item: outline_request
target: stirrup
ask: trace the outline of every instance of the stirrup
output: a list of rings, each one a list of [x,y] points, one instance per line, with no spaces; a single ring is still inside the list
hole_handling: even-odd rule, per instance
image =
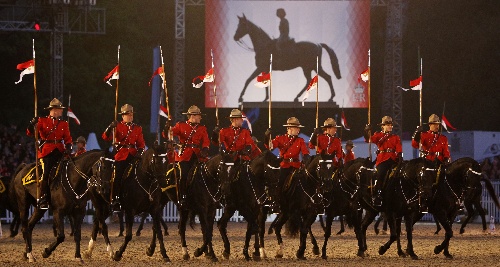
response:
[[[119,212],[123,209],[121,209],[121,204],[119,200],[120,199],[114,199],[111,204],[113,212]]]
[[[45,195],[43,196],[39,199],[37,201],[37,207],[40,209],[45,210],[49,209],[49,204],[47,200]]]

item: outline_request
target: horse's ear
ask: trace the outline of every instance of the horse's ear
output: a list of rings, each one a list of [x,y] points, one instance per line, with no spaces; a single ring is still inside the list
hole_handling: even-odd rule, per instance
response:
[[[237,18],[240,20],[243,18],[237,15]]]
[[[243,17],[242,18],[246,20],[247,19],[244,13],[243,12]]]

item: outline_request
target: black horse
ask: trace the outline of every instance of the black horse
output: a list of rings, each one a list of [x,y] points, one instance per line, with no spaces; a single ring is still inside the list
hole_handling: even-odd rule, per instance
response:
[[[262,211],[262,207],[266,199],[265,184],[264,176],[258,176],[253,172],[252,167],[249,161],[244,161],[239,158],[235,158],[232,152],[228,154],[222,151],[222,162],[220,163],[219,178],[221,182],[226,203],[222,217],[218,221],[217,225],[221,234],[224,244],[224,249],[223,256],[228,260],[230,253],[230,243],[227,234],[227,223],[237,209],[247,222],[247,229],[243,251],[243,255],[247,261],[251,259],[248,252],[249,243],[252,236],[255,236],[255,240],[253,257],[258,260],[260,257],[258,233],[258,220],[259,216]]]
[[[75,253],[75,258],[83,263],[80,252],[81,226],[85,212],[88,195],[87,183],[92,173],[92,167],[103,154],[101,151],[90,151],[74,159],[65,160],[59,163],[58,167],[54,169],[50,179],[50,202],[54,218],[54,222],[57,227],[57,239],[50,246],[45,248],[41,255],[45,258],[49,257],[59,244],[65,240],[63,217],[66,215],[71,216],[73,220],[75,229],[74,234],[74,238],[76,246]],[[31,183],[23,186],[23,178],[31,171],[35,164],[33,163],[26,166],[16,174],[14,181],[21,221],[23,235],[26,245],[26,251],[24,255],[31,262],[35,261],[32,251],[32,232],[36,223],[37,223],[46,211],[36,208],[28,222],[28,211],[31,205],[35,204],[36,188],[36,183]]]
[[[360,242],[361,214],[361,208],[358,200],[359,182],[355,175],[345,175],[343,168],[334,168],[332,161],[333,156],[329,155],[319,155],[315,174],[323,181],[328,184],[327,190],[324,194],[328,202],[328,204],[325,210],[326,218],[325,234],[324,235],[325,239],[322,249],[322,258],[327,259],[326,251],[328,240],[331,235],[331,228],[334,216],[344,216],[349,227],[353,227],[358,240]],[[355,162],[353,160],[346,165],[345,170],[349,173],[357,171],[364,162],[364,160],[359,160]],[[362,247],[362,244],[358,243],[358,247]],[[311,165],[315,164],[312,161]]]
[[[11,181],[11,177],[6,176],[2,176],[0,179],[1,183],[0,188],[0,210],[4,209],[13,213],[13,219],[10,225],[10,237],[15,237],[18,233],[19,227],[21,222],[20,220],[19,213],[15,191],[14,185]],[[14,173],[17,173],[20,169],[18,166],[18,170]],[[25,163],[19,166],[24,167]]]
[[[181,242],[184,261],[190,258],[186,242],[185,230],[189,220],[192,228],[194,225],[194,216],[198,214],[203,236],[203,242],[202,246],[196,249],[194,253],[194,257],[199,257],[204,253],[206,257],[215,262],[218,260],[213,250],[212,240],[213,236],[213,226],[217,209],[219,205],[222,196],[220,183],[218,175],[221,166],[222,158],[221,154],[213,157],[206,162],[197,162],[192,168],[188,177],[188,188],[187,206],[185,210],[179,210],[179,233],[181,237]],[[174,169],[168,173],[167,181],[174,179],[174,175],[180,175]],[[176,199],[170,192],[171,199]]]
[[[243,103],[243,99],[246,89],[250,82],[262,72],[269,72],[269,59],[271,54],[273,54],[273,70],[290,70],[298,67],[302,68],[305,77],[307,81],[303,88],[296,97],[294,101],[298,102],[298,98],[304,93],[311,80],[311,72],[316,70],[316,59],[318,56],[321,60],[322,50],[323,47],[329,55],[333,71],[337,79],[341,79],[341,75],[337,56],[333,50],[327,45],[323,43],[319,44],[308,42],[301,42],[293,43],[286,54],[276,52],[276,40],[274,40],[263,30],[250,21],[243,14],[242,18],[238,16],[239,22],[236,32],[234,36],[234,40],[240,43],[240,39],[248,34],[252,42],[255,51],[256,67],[254,71],[246,81],[239,98],[240,104]],[[318,68],[318,73],[320,77],[324,78],[327,82],[331,91],[331,96],[328,101],[332,102],[335,95],[331,76],[324,71],[320,62]],[[268,95],[266,95],[265,102],[268,98]]]
[[[436,246],[434,250],[435,254],[443,253],[448,259],[453,257],[449,251],[449,242],[453,235],[452,226],[453,220],[457,213],[462,201],[467,198],[467,195],[473,195],[476,189],[480,186],[480,182],[482,178],[481,168],[478,162],[471,158],[461,158],[454,161],[446,167],[445,171],[441,171],[436,190],[433,197],[433,201],[430,210],[445,230],[445,238],[442,243]],[[500,208],[500,204],[493,188],[489,182],[485,184],[497,208]]]
[[[140,218],[140,222],[138,227],[136,231],[136,236],[141,236],[141,231],[143,230],[145,221],[149,214],[150,213],[144,212],[138,215]],[[125,229],[124,224],[125,223],[124,219],[124,215],[123,211],[118,212],[119,228],[119,232],[118,236],[120,237],[125,235],[123,234]],[[161,219],[161,223],[163,227],[164,231],[164,236],[168,236],[168,227],[162,217]]]
[[[126,234],[125,239],[119,250],[114,253],[109,240],[107,226],[105,221],[110,213],[110,182],[113,170],[113,164],[114,160],[108,155],[105,157],[101,157],[98,163],[93,170],[93,178],[89,188],[90,195],[95,211],[95,215],[91,239],[86,254],[87,257],[91,258],[98,232],[100,229],[107,246],[107,250],[113,260],[120,261],[129,241],[132,239],[132,228],[134,220],[134,216],[143,212],[147,212],[153,217],[153,236],[150,245],[145,252],[149,256],[153,256],[156,245],[156,239],[157,237],[160,245],[160,252],[164,261],[169,262],[170,260],[166,253],[163,241],[163,237],[160,223],[163,206],[160,202],[161,196],[161,187],[166,187],[165,179],[166,167],[166,158],[165,147],[155,144],[152,148],[148,149],[140,159],[132,161],[121,184],[122,203],[122,208],[125,214],[126,230]]]
[[[314,222],[318,213],[322,212],[324,208],[324,199],[321,188],[322,181],[307,173],[303,166],[291,174],[294,178],[288,178],[282,191],[282,196],[280,200],[281,212],[276,218],[272,225],[276,235],[279,247],[275,257],[279,258],[283,257],[283,240],[281,234],[282,227],[286,222],[287,232],[293,236],[299,234],[300,244],[295,256],[301,260],[305,259],[304,252],[305,254],[307,236],[311,229],[311,226]]]

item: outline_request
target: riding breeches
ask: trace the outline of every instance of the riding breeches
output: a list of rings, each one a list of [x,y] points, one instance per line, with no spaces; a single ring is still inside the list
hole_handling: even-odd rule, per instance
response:
[[[127,169],[127,168],[132,161],[134,157],[130,155],[125,160],[121,161],[115,161],[115,175],[112,186],[113,186],[113,197],[119,197],[121,192],[121,186],[123,178]]]
[[[376,166],[377,172],[377,179],[374,181],[376,182],[375,187],[376,190],[382,190],[385,186],[385,182],[392,169],[396,164],[396,162],[391,159],[390,159],[383,162]]]
[[[40,181],[40,187],[42,196],[48,193],[49,193],[48,187],[50,176],[51,171],[56,164],[59,162],[63,155],[59,150],[56,149],[44,157],[40,159],[40,161],[42,168],[42,175]]]
[[[180,171],[180,175],[176,176],[178,177],[178,181],[176,181],[177,187],[178,192],[179,196],[183,196],[187,194],[187,189],[188,179],[190,175],[193,175],[191,170],[193,166],[194,166],[197,159],[195,155],[193,155],[189,161],[182,161],[178,162],[178,166]]]

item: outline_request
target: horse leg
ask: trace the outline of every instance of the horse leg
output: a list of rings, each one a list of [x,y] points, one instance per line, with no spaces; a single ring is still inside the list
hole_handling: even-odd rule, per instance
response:
[[[433,213],[434,220],[436,225],[436,230],[434,234],[437,235],[441,230],[442,229],[440,224],[439,221]]]
[[[401,231],[402,217],[398,217],[397,219],[396,217],[396,234],[397,240],[396,238],[397,246],[397,250],[398,256],[402,257],[406,257],[406,253],[402,250],[401,241]],[[407,224],[408,220],[405,219],[405,225]]]
[[[245,237],[245,241],[243,250],[243,254],[245,258],[246,261],[250,261],[251,257],[249,255],[248,250],[251,238],[253,234],[253,230],[255,229],[253,220],[247,220],[247,228]]]
[[[303,73],[306,79],[306,83],[303,89],[299,92],[297,96],[295,97],[294,102],[298,102],[299,100],[299,98],[306,90],[307,89],[310,82],[312,80],[310,76],[312,71],[311,69],[307,70],[303,68]]]
[[[166,251],[163,238],[161,220],[162,222],[161,212],[163,209],[161,208],[156,212],[154,217],[153,218],[153,222],[155,230],[156,236],[157,236],[160,247],[160,252],[163,258],[164,262],[170,262],[170,260],[166,252]]]
[[[469,201],[465,202],[464,200],[464,204],[467,211],[467,216],[463,223],[461,225],[460,232],[458,233],[462,234],[465,232],[465,228],[469,221],[473,216],[475,212],[474,208],[473,207],[472,203],[468,202]]]
[[[74,214],[70,216],[70,221],[73,221],[73,225],[74,229],[73,232],[73,236],[75,244],[75,259],[77,259],[82,265],[84,262],[81,255],[81,229],[83,218],[85,212],[85,208],[80,210],[74,211],[75,213]]]
[[[254,220],[252,220],[252,235],[254,235],[254,251],[252,255],[253,260],[258,261],[261,259],[260,249],[260,245],[259,238],[260,230],[258,220],[258,215],[257,218]]]
[[[328,208],[327,212],[326,221],[326,225],[324,229],[324,243],[322,249],[322,259],[327,259],[327,247],[328,239],[330,238],[331,234],[331,228],[333,221],[333,215]],[[342,218],[343,216],[341,215],[340,217]]]
[[[183,260],[189,260],[190,257],[188,251],[185,234],[186,230],[186,226],[188,218],[189,212],[180,210],[179,213],[179,224],[178,228],[179,230],[179,234],[181,238],[181,243],[183,258]]]
[[[260,248],[259,250],[261,258],[267,258],[267,256],[265,250],[265,244],[264,240],[265,232],[265,224],[267,217],[267,213],[269,209],[268,207],[264,206],[263,205],[260,209],[260,213],[258,218],[259,230],[259,235],[258,233],[259,239],[259,243]]]
[[[407,247],[406,251],[409,256],[413,259],[416,260],[418,259],[418,255],[416,255],[413,249],[413,227],[414,223],[416,220],[414,221],[412,216],[407,216],[405,217],[405,221],[407,240]]]
[[[35,208],[33,213],[29,220],[27,219],[29,206],[28,206],[24,209],[26,209],[24,217],[25,218],[23,223],[21,224],[23,225],[22,229],[23,235],[26,245],[26,255],[28,258],[29,262],[35,262],[35,258],[32,254],[32,236],[33,230],[36,224],[43,216],[46,210]],[[23,215],[21,215],[21,218],[23,218]],[[20,209],[21,211],[21,207],[20,205]]]
[[[450,240],[453,236],[452,224],[453,220],[449,220],[446,215],[442,212],[440,213],[436,213],[436,216],[439,221],[445,230],[445,238],[441,244],[436,246],[433,253],[438,254],[444,250],[443,254],[448,258],[453,258],[453,256],[449,253],[448,249]]]
[[[379,234],[379,230],[378,228],[380,223],[383,219],[381,212],[380,215],[375,222],[374,227],[374,231],[377,236]]]
[[[345,216],[341,215],[339,217],[340,225],[340,229],[336,234],[336,235],[340,235],[345,232],[344,217]]]
[[[10,237],[12,238],[16,236],[18,234],[19,228],[21,221],[19,217],[19,215],[14,215],[13,221],[11,222],[10,227]]]
[[[125,251],[128,244],[132,238],[132,229],[134,216],[132,212],[133,211],[126,210],[125,213],[125,217],[126,233],[124,241],[119,250],[115,252],[113,256],[113,260],[118,261],[120,261],[124,252]]]
[[[278,246],[279,246],[275,256],[277,258],[282,258],[283,254],[284,246],[281,234],[281,229],[288,219],[288,214],[287,212],[283,212],[279,214],[278,215],[273,223],[275,224],[274,228],[276,237],[278,242]]]
[[[168,230],[168,226],[162,216],[160,216],[160,222],[164,230],[164,236],[168,236],[169,234]]]
[[[119,211],[117,214],[119,222],[119,232],[118,237],[119,237],[123,236],[124,230],[124,218],[123,220],[124,213],[123,211]]]
[[[201,216],[201,218],[205,217],[204,220],[205,227],[205,231],[204,235],[206,236],[205,241],[205,243],[201,249],[199,250],[207,252],[207,257],[213,262],[217,262],[218,260],[214,252],[213,247],[212,241],[213,237],[213,226],[215,218],[216,209],[214,206],[213,211],[209,210],[206,214],[205,216]],[[202,220],[200,218],[200,223],[202,223],[203,224]]]
[[[313,246],[312,251],[314,255],[318,255],[320,254],[319,247],[317,241],[312,232],[312,230],[310,226],[308,232],[309,233],[311,241],[311,243]]]
[[[140,223],[136,232],[136,236],[140,236],[141,234],[141,232],[143,228],[145,220],[148,214],[148,213],[145,212],[141,214],[141,219]]]
[[[486,232],[487,228],[485,216],[485,211],[482,207],[479,199],[477,199],[477,203],[476,201],[474,205],[476,209],[476,210],[479,214],[481,218],[482,222],[483,230],[483,232]]]
[[[332,102],[334,97],[335,97],[335,92],[334,90],[331,76],[325,72],[321,65],[319,65],[318,75],[327,81],[328,84],[331,91],[331,96],[328,101],[331,102]]]
[[[367,209],[365,217],[362,219],[359,239],[358,243],[361,243],[362,245],[358,250],[357,256],[364,257],[369,255],[366,253],[367,249],[366,236],[366,232],[368,227],[374,219],[378,213],[379,212],[375,212],[368,210]]]
[[[242,92],[241,92],[238,100],[240,105],[243,103],[243,95],[244,95],[247,88],[250,83],[251,82],[259,75],[261,71],[257,68],[256,68],[246,81],[243,89]],[[267,99],[263,101],[265,101],[268,99],[266,98]]]
[[[42,253],[43,258],[48,258],[58,245],[63,242],[65,238],[64,227],[64,217],[60,212],[60,210],[56,209],[53,212],[54,223],[52,224],[56,227],[57,231],[57,234],[56,241],[55,241],[48,246],[50,247],[46,247]]]
[[[393,242],[397,240],[397,233],[398,229],[397,228],[397,221],[394,214],[391,212],[386,212],[386,218],[387,218],[390,231],[390,236],[389,241],[379,248],[379,255],[382,255],[389,249]]]
[[[72,216],[68,216],[69,221],[71,229],[70,236],[74,236],[75,227],[75,223],[73,218]]]
[[[227,234],[227,224],[230,219],[233,215],[235,211],[235,210],[232,206],[228,205],[227,205],[221,217],[217,223],[217,226],[221,235],[224,245],[223,257],[226,259],[229,259],[230,253],[230,243]]]
[[[306,258],[304,255],[307,243],[307,236],[311,229],[311,226],[315,220],[316,216],[316,212],[309,212],[311,213],[305,215],[305,217],[302,221],[300,229],[300,243],[299,248],[297,251],[296,255],[299,260],[305,260]]]
[[[153,221],[152,229],[153,233],[152,239],[150,245],[146,250],[146,255],[150,257],[153,256],[156,246],[156,240],[157,232],[156,226]]]

